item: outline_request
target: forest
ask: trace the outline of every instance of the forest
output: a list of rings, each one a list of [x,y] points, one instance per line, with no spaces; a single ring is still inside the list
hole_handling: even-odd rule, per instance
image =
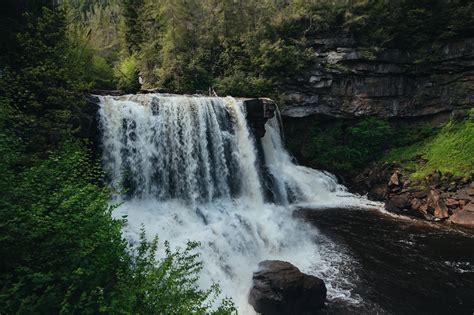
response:
[[[88,53],[92,55],[94,82],[97,88],[118,88],[131,91],[139,89],[138,76],[142,76],[142,88],[156,88],[177,93],[207,92],[211,86],[219,95],[252,96],[278,96],[278,88],[287,81],[293,79],[312,61],[312,52],[307,45],[312,36],[330,33],[346,32],[354,36],[363,47],[397,48],[414,49],[422,56],[428,53],[431,44],[468,36],[473,30],[472,5],[471,1],[372,1],[276,0],[254,1],[250,0],[228,1],[213,0],[197,1],[153,1],[141,0],[65,1],[71,23],[70,30],[77,40],[89,49]]]
[[[201,0],[6,0],[0,6],[0,155],[0,254],[1,258],[0,314],[30,313],[199,314],[227,314],[237,312],[231,297],[222,297],[218,283],[203,289],[197,285],[203,262],[197,250],[202,245],[191,240],[184,248],[174,249],[162,238],[146,239],[143,226],[139,244],[131,244],[121,233],[128,217],[116,218],[111,214],[119,205],[110,205],[111,188],[106,184],[101,163],[93,151],[90,141],[81,134],[81,114],[87,105],[83,94],[96,91],[115,90],[132,93],[144,90],[184,94],[216,94],[220,96],[270,97],[279,102],[284,84],[297,81],[301,73],[315,61],[311,41],[314,36],[335,33],[351,34],[366,50],[396,48],[413,50],[422,65],[429,62],[432,46],[473,35],[474,31],[474,2],[469,0],[339,0]],[[386,152],[385,137],[395,133],[384,119],[367,117],[350,126],[348,145],[356,158],[337,159],[345,154],[339,142],[340,128],[322,137],[314,136],[309,148],[314,156],[323,148],[333,148],[313,164],[337,172],[359,170],[384,152],[393,160],[405,153],[398,151]],[[443,129],[424,128],[417,137],[398,135],[389,148],[412,146],[457,128],[448,126]],[[457,158],[458,173],[466,172],[465,159],[473,158],[467,150]],[[464,122],[460,129],[469,140],[473,123]],[[158,260],[156,251],[163,253]]]

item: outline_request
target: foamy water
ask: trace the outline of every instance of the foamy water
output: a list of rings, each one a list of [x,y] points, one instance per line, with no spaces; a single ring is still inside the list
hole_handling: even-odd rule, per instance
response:
[[[330,174],[294,164],[283,146],[277,117],[267,123],[265,138],[254,139],[245,119],[245,108],[241,102],[232,98],[176,96],[172,95],[149,94],[115,97],[101,97],[100,116],[103,136],[104,166],[112,187],[124,193],[116,195],[116,201],[124,201],[115,212],[115,216],[127,215],[128,221],[123,234],[132,241],[137,241],[143,223],[150,240],[155,234],[175,247],[184,247],[188,240],[202,242],[199,252],[204,263],[199,285],[207,289],[214,281],[219,283],[224,295],[232,298],[242,314],[254,313],[247,300],[252,274],[261,260],[277,259],[291,262],[304,272],[320,276],[326,281],[329,299],[341,298],[358,304],[359,298],[351,294],[351,283],[341,270],[351,265],[351,256],[315,230],[292,216],[294,207],[328,208],[335,207],[373,207],[378,205],[351,194]],[[259,167],[256,141],[260,141],[263,149],[263,167]],[[264,186],[271,190],[274,200],[265,199]],[[264,182],[261,177],[262,172],[268,172],[271,182]]]

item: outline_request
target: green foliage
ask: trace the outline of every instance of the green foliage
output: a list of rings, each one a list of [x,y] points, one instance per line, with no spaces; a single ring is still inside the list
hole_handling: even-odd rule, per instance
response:
[[[5,313],[125,313],[150,314],[155,313],[178,314],[206,313],[227,314],[234,310],[231,301],[225,300],[215,311],[211,311],[211,305],[219,293],[218,287],[214,286],[207,290],[200,290],[196,284],[202,265],[194,251],[198,243],[189,243],[185,250],[172,251],[165,242],[163,259],[155,258],[158,247],[157,239],[147,243],[143,231],[139,247],[131,247],[121,238],[121,229],[125,221],[112,219],[111,214],[113,208],[108,205],[109,196],[108,191],[93,184],[101,174],[100,169],[91,163],[88,153],[80,143],[73,141],[65,142],[45,160],[25,169],[15,169],[15,159],[22,154],[17,149],[21,147],[13,137],[1,137],[0,150],[4,158],[0,163],[0,170],[5,171],[0,182],[2,193],[0,200],[0,253],[2,257],[1,265],[0,312]]]
[[[326,170],[346,176],[356,175],[370,163],[383,157],[385,151],[403,146],[407,146],[424,141],[437,133],[436,128],[429,125],[416,125],[406,122],[392,122],[374,117],[369,117],[357,120],[334,120],[328,121],[320,120],[308,122],[312,127],[290,130],[286,134],[291,150],[297,154],[303,161],[313,167]],[[308,125],[304,122],[303,127]]]
[[[284,5],[271,1],[258,2],[247,0],[237,2],[213,0],[197,1],[126,1],[124,8],[126,19],[134,22],[126,22],[134,27],[134,38],[130,38],[127,25],[125,33],[125,49],[137,53],[139,71],[146,87],[160,87],[177,93],[190,93],[207,91],[213,85],[220,94],[246,95],[271,94],[286,80],[300,72],[309,61],[310,57],[302,34],[295,35],[293,31],[286,32],[285,27],[281,27]]]
[[[304,148],[306,156],[310,157],[310,163],[316,167],[333,171],[338,173],[343,172],[349,174],[353,174],[365,166],[378,154],[387,146],[387,139],[394,133],[386,121],[373,117],[369,117],[355,123],[348,121],[337,121],[331,128],[323,127],[314,127],[310,133],[311,140]]]
[[[88,0],[65,0],[78,32],[87,35],[91,47],[110,64],[118,63],[119,68],[125,60],[119,60],[117,52],[121,40],[121,56],[134,56],[137,60],[133,83],[126,76],[120,78],[120,86],[132,91],[139,89],[135,79],[138,74],[143,78],[143,87],[152,88],[156,87],[178,93],[206,92],[211,85],[220,94],[232,94],[236,96],[249,96],[266,95],[278,98],[278,90],[285,82],[296,78],[313,62],[312,50],[308,48],[307,39],[341,33],[355,38],[362,51],[369,59],[374,57],[372,47],[409,49],[417,52],[419,61],[428,61],[431,57],[432,46],[441,44],[448,40],[469,36],[474,31],[473,2],[466,0],[443,1],[439,0],[402,0],[398,1],[378,0],[320,0],[308,1],[304,0],[282,1],[264,0],[260,1],[246,0],[232,1],[210,0],[195,1],[177,0],[109,0],[96,3]]]
[[[86,305],[97,303],[98,293],[102,286],[112,280],[120,262],[117,257],[124,249],[124,244],[120,238],[120,222],[111,220],[110,209],[107,204],[108,196],[106,192],[89,182],[98,170],[87,164],[87,153],[76,144],[68,143],[44,161],[40,161],[34,166],[18,172],[12,182],[6,183],[2,181],[3,187],[1,216],[2,284],[0,303],[2,312],[8,313],[33,311],[45,313],[57,312],[62,309],[86,310]],[[11,147],[2,147],[2,151],[14,152]]]
[[[408,49],[417,53],[418,61],[430,61],[432,46],[451,40],[469,36],[474,30],[474,2],[467,0],[402,0],[398,1],[378,0],[300,0],[284,1],[264,0],[260,1],[246,0],[232,1],[210,0],[195,1],[177,0],[105,0],[96,2],[88,0],[64,0],[77,33],[86,34],[88,43],[98,55],[105,58],[108,64],[123,64],[118,55],[137,57],[136,72],[132,83],[128,77],[120,77],[120,87],[125,87],[129,91],[138,90],[138,84],[135,79],[138,74],[142,77],[144,87],[151,88],[158,87],[175,93],[191,93],[207,91],[212,85],[219,94],[232,94],[238,96],[249,96],[264,95],[278,97],[280,87],[287,81],[297,78],[312,61],[312,50],[308,48],[307,39],[337,34],[345,34],[356,39],[361,51],[368,58],[374,58],[372,47]]]
[[[194,251],[201,244],[194,242],[189,242],[184,250],[179,249],[173,252],[165,241],[162,251],[163,259],[157,259],[156,254],[159,250],[157,238],[150,242],[146,241],[145,232],[142,228],[140,245],[133,249],[131,267],[131,276],[126,274],[121,288],[126,295],[120,300],[121,306],[102,310],[113,313],[117,311],[122,312],[125,308],[131,312],[141,314],[228,314],[236,311],[230,300],[224,299],[218,308],[212,311],[212,306],[220,292],[219,288],[216,284],[207,290],[201,290],[197,288],[198,274],[202,268],[202,263],[198,261],[199,257]]]
[[[24,140],[32,152],[45,152],[45,147],[52,146],[72,130],[71,117],[79,112],[82,105],[81,98],[81,91],[89,87],[85,74],[86,70],[86,62],[78,52],[78,47],[66,37],[65,24],[65,19],[62,12],[43,8],[41,16],[26,16],[26,24],[19,29],[14,38],[16,50],[4,52],[8,63],[2,63],[2,80],[0,80],[0,94],[10,100],[15,109],[11,114],[9,122],[11,129],[16,131],[17,135]]]
[[[115,89],[116,85],[114,74],[114,70],[111,65],[107,62],[105,58],[98,55],[92,55],[91,58],[90,68],[88,81],[90,82],[94,88],[103,89]]]
[[[144,5],[144,0],[120,0],[122,1],[124,21],[125,26],[124,31],[125,41],[127,44],[127,51],[131,54],[137,52],[139,49],[139,47],[143,40],[143,32],[141,28],[141,20],[139,19],[142,9]]]
[[[139,78],[139,72],[137,66],[137,58],[133,55],[124,58],[119,64],[117,64],[114,70],[114,74],[118,81],[118,88],[123,90],[127,92],[136,92],[140,89]]]
[[[96,55],[106,59],[107,63],[110,64],[117,62],[123,38],[120,31],[124,28],[122,12],[121,0],[63,0],[62,7],[66,10],[68,23],[68,30],[70,35],[80,39]]]
[[[365,5],[357,6],[347,14],[343,26],[357,37],[359,41],[368,46],[374,45],[382,47],[390,47],[410,49],[422,49],[437,42],[466,36],[474,30],[474,17],[472,13],[474,7],[472,1],[460,0],[451,1],[433,0],[403,0],[399,1],[377,0],[370,0]]]
[[[409,159],[420,155],[428,161],[425,163],[416,163],[411,166],[415,168],[415,172],[412,175],[413,178],[424,178],[427,174],[437,170],[444,172],[450,172],[456,175],[464,176],[470,174],[474,169],[474,123],[472,118],[467,118],[461,122],[451,121],[444,126],[440,131],[426,141],[416,143],[412,145],[397,148],[390,151],[383,158],[384,161],[399,161],[403,159]]]

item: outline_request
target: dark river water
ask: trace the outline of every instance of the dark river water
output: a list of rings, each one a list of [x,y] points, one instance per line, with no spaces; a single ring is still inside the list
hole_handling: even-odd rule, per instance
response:
[[[356,262],[346,273],[356,287],[352,292],[360,297],[363,302],[358,305],[348,304],[341,301],[330,301],[323,313],[331,314],[474,314],[474,232],[457,229],[444,225],[437,225],[401,217],[395,217],[375,211],[339,209],[329,210],[300,210],[296,213],[315,226],[325,235],[349,252]]]

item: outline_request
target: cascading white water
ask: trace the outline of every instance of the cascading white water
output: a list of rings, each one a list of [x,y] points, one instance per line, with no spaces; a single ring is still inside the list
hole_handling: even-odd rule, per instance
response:
[[[329,207],[366,206],[368,201],[350,194],[329,174],[294,164],[282,144],[278,119],[274,118],[267,123],[265,137],[261,139],[265,168],[272,178],[272,191],[275,203],[265,202],[263,184],[257,164],[258,158],[255,141],[247,124],[245,109],[241,101],[231,98],[147,94],[115,97],[110,96],[100,97],[100,116],[103,139],[103,163],[111,184],[117,190],[117,198],[125,200],[115,212],[116,216],[128,215],[128,223],[123,233],[132,240],[137,240],[142,223],[150,237],[156,235],[176,246],[183,246],[187,240],[201,241],[200,252],[205,266],[200,279],[202,287],[208,287],[213,282],[219,282],[225,295],[232,297],[241,312],[245,314],[253,312],[247,301],[247,294],[251,284],[251,276],[259,261],[266,259],[278,259],[292,262],[305,272],[322,276],[327,282],[329,297],[351,299],[350,285],[341,286],[340,270],[350,259],[344,252],[304,223],[292,218],[294,206]]]

